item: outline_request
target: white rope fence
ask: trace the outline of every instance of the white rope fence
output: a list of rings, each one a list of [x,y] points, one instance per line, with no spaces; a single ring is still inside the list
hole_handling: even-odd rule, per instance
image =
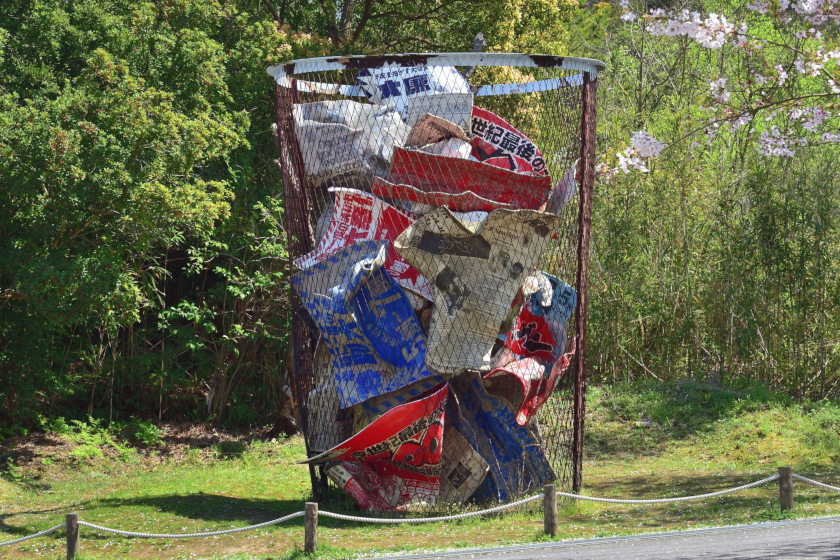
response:
[[[792,484],[793,479],[825,489],[840,492],[840,488],[804,477],[793,473],[789,467],[783,467],[778,474],[747,484],[715,492],[691,496],[645,500],[601,498],[554,491],[554,485],[547,485],[545,492],[514,502],[483,510],[446,516],[415,518],[377,518],[348,515],[325,511],[318,512],[317,504],[307,503],[307,511],[300,511],[266,522],[239,528],[216,531],[206,531],[194,533],[166,534],[125,531],[78,520],[74,524],[98,531],[127,537],[168,539],[205,538],[254,530],[278,524],[300,517],[306,517],[306,552],[314,552],[317,545],[317,519],[319,515],[340,520],[365,523],[400,524],[435,523],[454,521],[496,513],[542,499],[545,507],[546,533],[556,534],[557,519],[556,496],[600,503],[631,505],[649,505],[684,502],[712,498],[749,489],[779,480],[781,509],[791,508],[793,503]],[[68,558],[72,558],[70,550],[78,550],[78,530],[70,530],[69,521],[77,518],[77,514],[68,514],[68,521],[31,535],[0,543],[0,547],[16,544],[47,535],[67,527]],[[549,525],[553,525],[553,530],[549,532]]]
[[[748,489],[762,485],[780,478],[780,475],[777,474],[758,481],[744,485],[716,492],[692,496],[659,499],[643,500],[601,498],[584,496],[562,492],[557,492],[557,496],[572,498],[578,500],[589,501],[603,503],[635,505],[645,505],[660,504],[682,502],[711,498]]]
[[[23,537],[13,540],[0,543],[0,546],[4,546],[11,545],[26,541],[40,537],[49,534],[58,530],[65,527],[66,523],[63,522],[51,528],[38,532],[34,534]]]
[[[422,518],[375,518],[345,515],[326,511],[320,511],[318,515],[348,521],[371,523],[424,523],[450,521],[465,519],[494,513],[518,506],[541,499],[545,496],[544,492],[519,501],[501,505],[493,508],[472,512],[454,515]]]
[[[840,487],[830,485],[810,479],[800,475],[792,474],[791,476],[796,479],[809,484],[822,488],[835,491],[840,493]]]
[[[210,537],[222,535],[238,533],[262,528],[281,523],[291,519],[304,516],[306,512],[300,511],[277,519],[258,524],[240,528],[217,531],[208,531],[196,533],[170,534],[164,534],[148,533],[125,531],[106,527],[82,521],[79,521],[79,526],[85,526],[100,531],[128,537],[145,538],[189,538]]]

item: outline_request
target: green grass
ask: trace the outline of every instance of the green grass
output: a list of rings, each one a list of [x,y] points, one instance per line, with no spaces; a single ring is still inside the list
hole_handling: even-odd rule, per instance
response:
[[[179,533],[246,526],[301,510],[309,495],[309,470],[294,463],[305,455],[300,438],[270,442],[230,440],[205,448],[140,442],[113,434],[96,443],[95,439],[106,429],[88,424],[61,435],[31,437],[0,449],[0,542],[60,523],[67,511],[78,511],[85,521],[131,530]],[[795,403],[758,385],[736,391],[692,382],[589,389],[583,494],[598,496],[636,498],[691,495],[730,487],[773,474],[778,466],[791,464],[798,473],[836,484],[840,479],[840,407],[831,402]],[[771,485],[706,501],[643,507],[561,502],[559,539],[618,535],[791,518],[840,514],[840,496],[800,485],[796,489],[796,510],[780,513],[776,486]],[[538,501],[523,512],[446,524],[387,526],[347,523],[321,517],[318,556],[329,560],[385,553],[407,553],[455,547],[478,547],[543,541],[540,505]],[[128,539],[82,531],[83,558],[98,560],[114,558],[298,558],[304,555],[302,519],[284,525],[224,537],[189,540]],[[2,549],[7,558],[62,558],[63,533]],[[102,454],[77,452],[87,446],[95,446]],[[346,503],[327,506],[332,510],[347,509]]]

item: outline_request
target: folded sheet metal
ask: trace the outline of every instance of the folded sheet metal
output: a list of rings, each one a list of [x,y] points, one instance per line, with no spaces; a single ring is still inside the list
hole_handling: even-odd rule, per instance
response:
[[[513,205],[494,201],[481,197],[470,191],[466,191],[459,193],[433,192],[424,192],[408,185],[395,185],[377,177],[371,187],[373,195],[420,204],[434,208],[443,206],[457,212],[469,212],[476,211],[491,212],[498,209],[512,209]]]
[[[304,461],[305,464],[340,463],[327,469],[327,474],[351,495],[363,509],[380,510],[408,509],[414,504],[436,504],[439,495],[446,403],[449,387],[444,384],[439,390],[424,398],[391,409],[350,438],[328,451]]]
[[[387,176],[394,146],[402,146],[410,130],[393,106],[365,104],[347,100],[318,102],[294,105],[292,111],[297,139],[307,178],[312,186],[328,183],[337,186],[366,188],[374,176]]]
[[[577,190],[576,181],[577,183],[577,171],[578,159],[557,183],[550,194],[545,206],[544,211],[557,215],[559,215],[562,210],[575,194]]]
[[[550,370],[546,372],[547,366],[532,358],[525,358],[510,362],[501,367],[494,370],[485,375],[485,386],[489,394],[504,398],[515,412],[516,422],[521,426],[525,426],[552,394],[560,379],[567,369],[576,350],[576,338],[569,352],[563,355],[551,365]]]
[[[551,275],[544,273],[539,273],[550,282],[550,289],[540,290],[529,295],[525,301],[511,331],[507,336],[505,345],[515,354],[524,358],[534,358],[547,367],[549,367],[564,354],[567,337],[567,323],[577,304],[577,293],[570,285]],[[546,291],[550,294],[549,305],[544,305]]]
[[[328,189],[335,197],[329,216],[329,222],[320,238],[318,245],[313,251],[295,260],[293,264],[300,269],[307,268],[349,246],[362,241],[381,240],[394,241],[404,229],[416,221],[413,217],[368,193],[353,189],[332,187]],[[387,271],[403,287],[428,300],[433,300],[433,290],[428,281],[413,267],[408,264],[394,249],[390,247],[384,266]]]
[[[435,295],[426,353],[426,366],[439,374],[455,374],[467,368],[486,371],[491,367],[491,351],[499,333],[500,326],[511,308],[511,304],[529,272],[543,253],[550,237],[559,224],[559,218],[553,215],[531,211],[495,210],[478,224],[467,224],[444,206],[420,218],[400,235],[394,244],[398,252],[434,284]]]
[[[444,431],[443,448],[443,454],[441,464],[439,503],[446,504],[464,503],[468,501],[482,483],[487,475],[489,468],[486,462],[461,434],[456,427],[447,424]],[[451,394],[449,399],[454,399]]]
[[[322,336],[331,357],[331,370],[334,376],[340,407],[345,408],[377,396],[386,394],[433,375],[425,366],[426,340],[416,315],[399,285],[384,269],[389,241],[365,241],[350,246],[293,275],[292,283]]]
[[[395,184],[406,184],[424,192],[439,192],[458,194],[469,191],[483,198],[511,205],[521,209],[537,209],[546,201],[551,185],[550,176],[527,173],[521,173],[475,161],[427,153],[410,149],[396,148],[389,181]]]
[[[470,138],[461,126],[435,115],[426,114],[415,123],[408,136],[405,143],[405,147],[418,147],[438,142],[449,139],[458,139],[469,142]]]
[[[460,432],[489,466],[489,474],[473,495],[478,500],[494,500],[505,502],[541,488],[545,484],[556,478],[538,440],[529,428],[518,424],[509,406],[502,398],[489,394],[483,385],[480,375],[476,372],[466,372],[448,381],[458,400],[460,413],[456,422]]]
[[[407,125],[413,127],[427,115],[433,115],[453,123],[465,131],[469,132],[473,106],[473,94],[458,92],[439,92],[434,95],[415,97],[405,107],[401,112]]]
[[[544,156],[531,139],[494,113],[478,107],[474,107],[471,122],[472,142],[472,155],[479,161],[487,164],[522,173],[531,173],[548,176],[548,172]]]
[[[452,66],[428,66],[424,65],[404,66],[395,62],[385,64],[379,68],[362,69],[356,77],[356,81],[370,100],[378,104],[393,104],[407,122],[412,123],[427,113],[443,115],[451,101],[446,94],[469,95],[471,110],[472,104],[472,96],[469,85],[464,77]],[[412,120],[412,116],[419,112],[417,107],[431,103],[441,106],[436,111],[423,108],[423,112]],[[440,96],[436,102],[430,100]]]

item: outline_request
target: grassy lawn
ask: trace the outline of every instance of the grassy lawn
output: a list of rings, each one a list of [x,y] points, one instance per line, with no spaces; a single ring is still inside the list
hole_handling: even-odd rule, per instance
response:
[[[173,533],[240,527],[300,511],[310,492],[307,468],[293,464],[304,455],[300,438],[267,442],[252,439],[247,435],[217,434],[206,428],[168,427],[162,443],[154,445],[131,444],[112,437],[81,437],[79,428],[68,435],[50,433],[9,440],[0,448],[0,542],[59,524],[67,511],[79,511],[82,520],[127,530]],[[710,492],[769,476],[781,465],[792,465],[795,472],[837,485],[840,480],[840,409],[834,403],[793,403],[756,386],[738,392],[689,382],[590,390],[583,494],[608,497],[657,498]],[[562,502],[560,539],[627,534],[780,519],[840,514],[840,495],[796,485],[796,511],[783,517],[779,512],[777,488],[772,485],[706,501],[641,507]],[[320,518],[319,557],[338,558],[387,553],[405,553],[455,547],[479,547],[543,541],[540,501],[528,509],[500,516],[445,524],[391,526],[356,524]],[[302,556],[303,522],[297,519],[282,525],[229,536],[184,540],[130,539],[82,531],[82,558],[285,558]],[[0,549],[2,558],[63,558],[64,534],[59,534]],[[321,509],[352,511],[347,505],[332,504]]]

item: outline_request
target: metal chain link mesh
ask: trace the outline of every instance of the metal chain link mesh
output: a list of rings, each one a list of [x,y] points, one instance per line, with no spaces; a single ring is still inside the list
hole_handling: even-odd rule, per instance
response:
[[[456,509],[467,503],[512,502],[555,480],[568,489],[579,470],[582,441],[583,358],[589,203],[594,171],[595,64],[571,59],[517,55],[466,55],[315,58],[269,69],[276,81],[278,159],[283,177],[292,291],[295,392],[303,427],[315,494],[323,501],[327,481],[347,492],[364,511],[399,513]],[[468,82],[460,71],[467,66],[476,67]]]
[[[319,516],[329,517],[342,520],[369,523],[430,523],[452,521],[492,514],[523,505],[543,498],[545,494],[541,493],[540,494],[514,502],[505,504],[484,510],[452,515],[421,518],[379,518],[355,516],[335,513],[327,511],[320,511]]]

